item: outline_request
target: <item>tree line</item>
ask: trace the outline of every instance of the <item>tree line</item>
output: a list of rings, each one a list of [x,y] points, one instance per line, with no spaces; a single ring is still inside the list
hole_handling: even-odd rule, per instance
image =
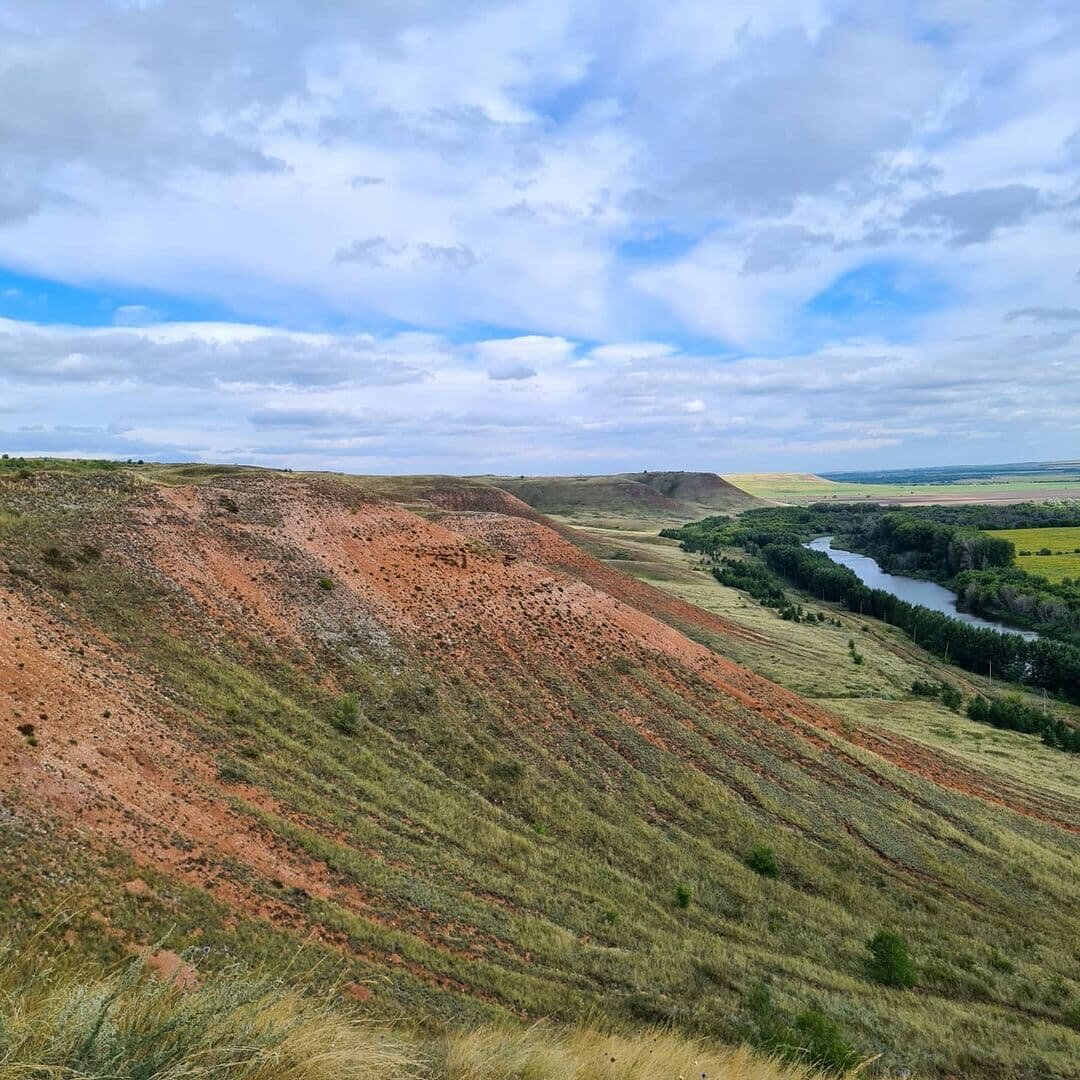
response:
[[[1080,647],[1080,581],[1053,582],[1012,565],[1015,553],[1012,542],[984,534],[983,529],[1080,526],[1080,501],[1044,504],[1015,504],[996,506],[936,506],[896,509],[870,504],[814,504],[808,507],[776,507],[747,511],[734,520],[718,516],[662,533],[680,540],[686,549],[714,555],[730,545],[756,553],[771,545],[799,545],[815,536],[832,535],[836,546],[873,557],[886,572],[931,579],[956,591],[961,608]]]
[[[980,538],[956,507],[892,511],[874,505],[816,505],[802,508],[782,507],[748,511],[736,519],[714,517],[676,529],[664,529],[663,535],[679,540],[683,549],[719,559],[725,548],[738,547],[760,558],[760,566],[792,584],[824,600],[841,603],[850,611],[899,627],[927,651],[972,672],[1041,689],[1080,704],[1080,647],[1071,641],[1042,638],[1030,641],[1019,635],[977,627],[863,584],[853,571],[832,561],[826,554],[803,547],[804,542],[818,535],[844,536],[844,547],[859,551],[877,543],[899,555],[903,550],[914,551],[924,567],[964,567],[953,580],[974,596],[981,585],[985,590],[981,602],[989,614],[1002,585],[1016,589],[1009,596],[1033,595],[1029,576],[1000,562],[1012,553],[991,537]],[[771,589],[757,569],[725,570],[719,561],[717,577],[740,587],[762,599]],[[1059,521],[1071,514],[1080,525],[1080,502],[1057,512]],[[947,510],[950,522],[936,522],[930,511]],[[1011,508],[1011,521],[1023,520],[1024,511]],[[1046,614],[1046,608],[1033,610],[1032,619]],[[778,606],[779,594],[771,593],[771,606]],[[1039,591],[1050,583],[1035,578]]]

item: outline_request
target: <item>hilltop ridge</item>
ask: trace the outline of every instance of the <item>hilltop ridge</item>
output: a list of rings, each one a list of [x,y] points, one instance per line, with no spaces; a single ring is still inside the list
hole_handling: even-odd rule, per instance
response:
[[[712,513],[727,513],[765,504],[713,472],[662,471],[605,475],[533,477],[490,477],[493,483],[545,514],[566,515],[609,512],[630,513],[645,517],[694,519]]]

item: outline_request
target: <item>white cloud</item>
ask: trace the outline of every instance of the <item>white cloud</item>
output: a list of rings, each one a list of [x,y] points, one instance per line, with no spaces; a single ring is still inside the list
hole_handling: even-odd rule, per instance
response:
[[[451,450],[473,464],[495,445],[535,460],[636,462],[642,444],[696,454],[700,466],[723,453],[797,454],[914,456],[978,431],[966,385],[986,396],[985,419],[1010,435],[985,453],[1016,458],[1072,436],[1075,311],[1080,310],[1080,10],[1060,0],[858,4],[851,0],[747,0],[631,5],[532,0],[213,3],[209,0],[9,0],[0,13],[0,268],[101,292],[104,329],[71,330],[61,299],[18,280],[0,295],[5,310],[42,324],[0,323],[0,376],[27,440],[73,447],[142,445],[281,460],[291,447],[306,460],[439,464]],[[236,314],[237,324],[168,324],[169,296]],[[914,287],[829,291],[870,265]],[[95,427],[81,422],[106,389],[118,396]],[[267,326],[348,327],[357,332],[298,333]],[[1030,416],[1051,418],[1042,431],[1021,428]]]

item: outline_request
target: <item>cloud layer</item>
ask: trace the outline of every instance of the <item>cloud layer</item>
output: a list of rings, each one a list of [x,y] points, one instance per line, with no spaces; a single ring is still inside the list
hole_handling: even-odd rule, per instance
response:
[[[529,0],[212,3],[207,0],[10,0],[0,12],[0,267],[38,283],[42,301],[31,311],[1,288],[0,432],[6,450],[213,458],[377,470],[833,467],[1076,456],[1080,408],[1080,11],[1064,0],[858,4],[847,0],[769,0],[628,5]],[[74,327],[60,285],[102,297],[101,325]],[[170,322],[170,299],[230,314],[231,323]]]

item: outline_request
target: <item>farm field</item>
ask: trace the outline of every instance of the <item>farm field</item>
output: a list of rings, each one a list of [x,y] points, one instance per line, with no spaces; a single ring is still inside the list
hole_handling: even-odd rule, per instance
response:
[[[906,505],[922,505],[940,503],[975,503],[1041,501],[1080,498],[1080,477],[1060,476],[1047,477],[1029,476],[991,477],[944,483],[862,483],[833,481],[814,474],[794,473],[748,473],[744,474],[725,474],[724,479],[749,494],[766,501],[790,504],[807,504],[824,500],[850,502],[873,500]]]
[[[1027,572],[1045,577],[1049,581],[1057,583],[1067,577],[1080,578],[1080,527],[995,530],[989,535],[1010,541],[1015,545],[1017,553],[1015,560],[1016,565]],[[1053,554],[1040,556],[1039,551],[1049,549]]]

